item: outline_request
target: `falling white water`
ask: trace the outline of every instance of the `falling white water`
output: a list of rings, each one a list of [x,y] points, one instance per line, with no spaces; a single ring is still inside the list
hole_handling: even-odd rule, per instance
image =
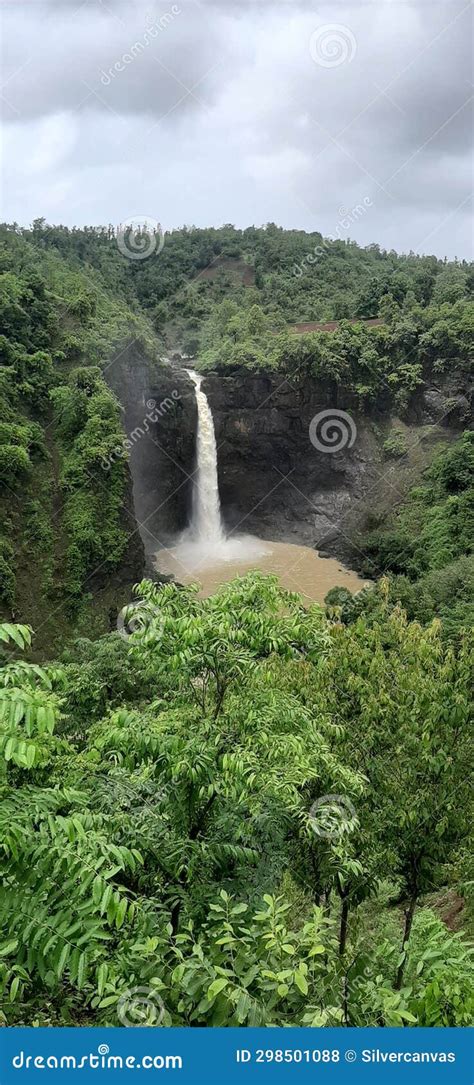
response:
[[[193,495],[193,509],[191,527],[191,533],[197,541],[213,545],[223,541],[224,533],[221,520],[218,482],[216,441],[212,414],[207,397],[201,388],[202,375],[192,370],[186,370],[194,384],[198,418],[197,431],[197,472]]]
[[[201,387],[203,376],[192,370],[186,370],[194,384],[198,418],[197,435],[197,460],[193,496],[191,526],[183,533],[175,547],[166,553],[174,566],[172,570],[179,579],[182,574],[193,574],[211,565],[242,560],[253,560],[269,552],[268,548],[262,541],[251,536],[230,534],[226,536],[221,517],[218,483],[217,450],[212,412],[207,398]],[[158,567],[165,571],[163,563],[167,559],[161,551]]]

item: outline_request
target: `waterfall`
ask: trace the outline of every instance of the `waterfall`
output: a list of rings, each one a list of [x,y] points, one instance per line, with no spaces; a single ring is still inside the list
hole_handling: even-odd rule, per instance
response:
[[[251,536],[235,534],[235,529],[226,534],[221,517],[218,485],[217,454],[213,417],[207,398],[201,387],[203,377],[198,372],[186,369],[194,385],[198,419],[197,432],[197,466],[193,495],[191,523],[178,539],[174,548],[166,549],[170,562],[170,572],[176,572],[178,578],[193,576],[206,567],[239,561],[251,562],[270,552],[265,544]],[[161,552],[159,568],[166,572],[166,558]]]
[[[218,484],[216,440],[212,414],[207,397],[201,388],[202,375],[192,370],[186,370],[194,385],[198,416],[197,435],[197,474],[193,494],[193,506],[191,526],[191,533],[197,541],[213,545],[223,542],[225,537],[221,517]]]

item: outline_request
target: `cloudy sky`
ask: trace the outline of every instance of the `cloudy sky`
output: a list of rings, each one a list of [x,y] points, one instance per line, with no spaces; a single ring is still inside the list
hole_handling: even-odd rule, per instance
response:
[[[35,217],[70,224],[116,224],[136,215],[158,220],[163,226],[276,223],[392,248],[462,257],[472,257],[472,162],[470,142],[474,74],[470,55],[472,6],[464,0],[338,0],[321,4],[300,0],[97,0],[1,0],[4,47],[1,108],[3,153],[2,182],[2,219],[27,224]],[[349,214],[359,204],[364,213]]]

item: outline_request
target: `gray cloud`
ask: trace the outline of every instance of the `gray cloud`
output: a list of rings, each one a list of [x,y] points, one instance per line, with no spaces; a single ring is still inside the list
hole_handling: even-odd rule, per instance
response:
[[[163,1],[79,0],[20,0],[3,8],[6,49],[2,111],[6,160],[3,173],[4,218],[25,222],[38,215],[67,223],[120,221],[138,212],[157,218],[169,227],[185,223],[200,225],[230,221],[242,225],[274,219],[283,225],[334,233],[342,208],[351,208],[367,195],[371,210],[349,231],[357,240],[405,250],[423,245],[442,255],[469,255],[469,193],[472,183],[469,143],[472,72],[469,11],[461,0],[356,0],[315,6],[310,0],[193,0]]]

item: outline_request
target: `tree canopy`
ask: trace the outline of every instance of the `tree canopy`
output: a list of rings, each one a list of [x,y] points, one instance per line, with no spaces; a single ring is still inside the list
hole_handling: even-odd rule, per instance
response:
[[[391,607],[382,582],[369,613],[346,625],[280,588],[275,578],[251,572],[202,601],[193,589],[139,583],[134,611],[141,616],[128,638],[113,633],[90,648],[83,642],[61,662],[40,667],[12,657],[1,670],[0,709],[2,860],[0,975],[6,1023],[97,1024],[146,1023],[216,1025],[465,1024],[472,1009],[472,961],[464,937],[447,933],[425,897],[458,877],[465,859],[472,817],[466,771],[469,749],[469,680],[472,652],[464,639],[455,650],[444,646],[437,621],[425,629]],[[26,626],[3,625],[0,635],[6,646],[27,649],[32,633]],[[97,697],[97,679],[105,665],[108,689]],[[147,991],[143,1006],[135,991]]]

